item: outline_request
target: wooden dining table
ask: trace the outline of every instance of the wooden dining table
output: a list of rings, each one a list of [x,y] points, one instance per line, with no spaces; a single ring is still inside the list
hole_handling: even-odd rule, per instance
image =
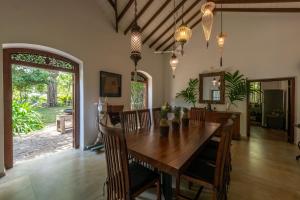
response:
[[[151,127],[151,129],[145,130],[141,130],[132,133],[126,134],[126,140],[128,149],[128,153],[140,160],[145,162],[162,172],[162,182],[163,194],[166,200],[172,199],[172,176],[178,178],[183,170],[213,136],[220,128],[221,124],[210,122],[203,122],[198,124],[194,124],[190,123],[189,127],[185,128],[182,127],[178,130],[173,131],[171,126],[168,135],[160,135],[160,128]]]

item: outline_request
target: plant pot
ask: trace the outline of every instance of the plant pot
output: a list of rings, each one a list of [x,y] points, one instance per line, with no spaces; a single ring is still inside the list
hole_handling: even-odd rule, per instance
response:
[[[172,130],[174,131],[179,130],[180,126],[180,125],[181,124],[176,121],[172,121]]]
[[[169,132],[169,126],[160,126],[160,132],[161,136],[167,136]]]
[[[182,118],[182,126],[184,127],[188,127],[189,125],[189,119],[187,118]]]

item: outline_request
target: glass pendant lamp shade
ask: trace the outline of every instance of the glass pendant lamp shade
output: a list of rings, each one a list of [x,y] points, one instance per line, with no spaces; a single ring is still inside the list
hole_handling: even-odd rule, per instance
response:
[[[202,25],[204,33],[205,38],[208,46],[208,44],[211,34],[213,23],[213,11],[215,7],[215,3],[211,2],[206,2],[208,3],[203,4],[201,8],[202,16]]]
[[[179,62],[179,61],[175,54],[173,54],[170,60],[170,65],[172,70],[173,78],[175,78],[175,71],[177,66]]]
[[[227,34],[221,33],[217,36],[217,41],[218,47],[222,49],[224,47],[226,35]]]
[[[141,29],[136,22],[132,28],[131,33],[131,56],[130,56],[132,60],[136,63],[141,59],[142,43]]]
[[[175,34],[174,36],[176,41],[181,43],[183,44],[190,40],[192,35],[192,30],[187,26],[183,24],[183,25],[180,26],[176,29]]]
[[[217,82],[216,78],[214,77],[212,81],[213,86],[216,86]]]

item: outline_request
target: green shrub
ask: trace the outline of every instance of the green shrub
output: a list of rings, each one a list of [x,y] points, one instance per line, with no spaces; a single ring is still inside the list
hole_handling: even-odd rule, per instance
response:
[[[13,127],[13,133],[14,135],[27,134],[33,131],[42,129],[44,127],[44,123],[41,121],[39,113],[35,112],[30,104],[26,102],[27,103],[22,103],[15,101],[13,101],[12,109]]]

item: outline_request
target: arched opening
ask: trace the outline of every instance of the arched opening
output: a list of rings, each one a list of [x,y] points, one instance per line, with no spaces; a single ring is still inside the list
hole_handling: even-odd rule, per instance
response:
[[[14,123],[13,123],[15,119],[13,114],[16,112],[13,108],[14,103],[13,94],[14,90],[13,85],[13,74],[15,69],[20,70],[20,69],[29,72],[35,70],[47,72],[57,75],[61,72],[64,76],[68,75],[71,77],[70,88],[72,95],[71,100],[65,99],[64,103],[72,106],[72,109],[64,110],[66,114],[68,112],[70,116],[60,117],[58,121],[60,122],[59,126],[61,132],[65,130],[65,119],[69,118],[72,122],[71,129],[73,148],[79,148],[80,144],[80,85],[80,65],[72,56],[64,56],[69,54],[67,54],[51,48],[37,45],[23,44],[5,44],[3,47],[3,57],[4,63],[3,67],[4,73],[3,81],[4,91],[4,115],[6,116],[4,122],[4,149],[5,165],[6,169],[12,168],[14,161],[14,157],[13,153],[14,145],[13,137]],[[53,99],[46,104],[52,106],[57,104],[57,99]],[[47,96],[48,101],[50,96]],[[51,88],[53,89],[52,85],[50,84]],[[63,124],[61,122],[64,121]]]
[[[133,110],[140,109],[151,108],[152,106],[152,77],[147,73],[142,71],[138,71],[136,81],[134,78],[134,72],[131,73],[131,109]]]

